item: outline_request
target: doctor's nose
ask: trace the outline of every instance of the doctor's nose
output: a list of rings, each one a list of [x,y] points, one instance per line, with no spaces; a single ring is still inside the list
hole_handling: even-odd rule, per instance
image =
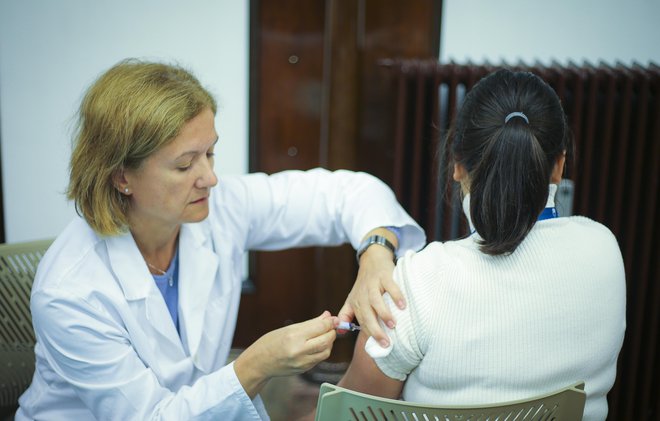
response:
[[[195,183],[196,187],[201,189],[213,187],[218,184],[218,179],[214,171],[213,164],[213,160],[207,160],[204,164],[200,174]]]

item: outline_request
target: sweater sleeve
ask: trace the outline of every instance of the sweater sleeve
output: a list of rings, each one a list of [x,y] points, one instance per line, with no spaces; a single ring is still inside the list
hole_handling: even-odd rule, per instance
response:
[[[411,282],[415,277],[413,270],[414,266],[412,262],[416,254],[409,250],[404,257],[397,262],[393,278],[403,293],[408,305],[404,310],[400,310],[393,302],[389,294],[385,294],[385,300],[396,321],[396,328],[386,330],[391,342],[391,350],[387,355],[374,359],[377,365],[384,374],[394,379],[404,381],[409,373],[419,365],[423,357],[423,344],[420,340],[423,336],[424,327],[421,321],[422,317],[419,312],[422,310],[417,304]]]

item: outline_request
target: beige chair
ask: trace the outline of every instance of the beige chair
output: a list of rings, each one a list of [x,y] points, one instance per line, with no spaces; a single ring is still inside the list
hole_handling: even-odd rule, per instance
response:
[[[441,406],[401,401],[372,396],[325,383],[321,385],[317,406],[316,421],[352,421],[505,421],[551,421],[578,421],[582,420],[586,396],[583,382],[579,382],[551,393],[527,399],[496,404],[467,406]]]
[[[0,419],[10,416],[15,411],[19,397],[31,382],[35,361],[34,351],[35,339],[32,324],[29,305],[31,288],[37,266],[52,240],[45,240],[24,243],[10,244],[0,244]]]

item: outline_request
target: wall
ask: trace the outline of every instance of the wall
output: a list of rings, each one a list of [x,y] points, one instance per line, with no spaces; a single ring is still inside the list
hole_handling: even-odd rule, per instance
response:
[[[596,65],[602,60],[612,64],[619,60],[628,65],[636,60],[645,66],[650,61],[660,64],[660,24],[660,0],[556,0],[552,1],[530,0],[511,0],[503,1],[481,0],[444,0],[440,55],[441,62],[455,61],[463,64],[469,60],[480,63],[486,60],[498,65],[503,59],[512,64],[520,60],[531,63],[537,60],[548,65],[553,59],[565,65],[570,60],[580,63],[585,59]]]
[[[0,0],[0,116],[3,190],[5,209],[6,241],[11,242],[55,236],[75,214],[72,206],[65,198],[74,115],[84,90],[100,73],[125,57],[139,57],[180,63],[191,70],[216,97],[219,108],[216,125],[220,138],[217,149],[216,169],[218,173],[234,173],[247,171],[247,126],[248,2],[227,0],[194,0],[187,2],[168,0],[123,0],[101,1],[75,0]]]
[[[83,91],[99,73],[124,57],[133,56],[178,61],[192,69],[220,101],[217,125],[220,136],[216,166],[218,174],[244,172],[247,168],[248,1],[216,0],[195,0],[185,3],[173,0],[107,0],[103,1],[73,0],[0,0],[0,130],[5,220],[7,242],[55,236],[75,213],[64,197],[70,148],[71,120]],[[487,0],[444,0],[440,55],[441,61],[528,61],[588,61],[660,62],[660,49],[651,40],[660,40],[660,0],[558,0],[551,2],[536,0],[510,0],[506,2]]]

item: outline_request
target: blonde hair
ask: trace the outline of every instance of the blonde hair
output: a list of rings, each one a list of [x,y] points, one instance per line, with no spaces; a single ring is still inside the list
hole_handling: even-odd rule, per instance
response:
[[[192,74],[179,66],[128,59],[118,63],[98,78],[87,91],[80,105],[73,152],[70,163],[70,176],[67,197],[75,202],[76,210],[96,232],[102,235],[114,235],[126,230],[128,200],[114,185],[113,176],[124,169],[137,169],[147,157],[176,137],[184,124],[207,108],[216,113],[217,107],[214,99]]]

